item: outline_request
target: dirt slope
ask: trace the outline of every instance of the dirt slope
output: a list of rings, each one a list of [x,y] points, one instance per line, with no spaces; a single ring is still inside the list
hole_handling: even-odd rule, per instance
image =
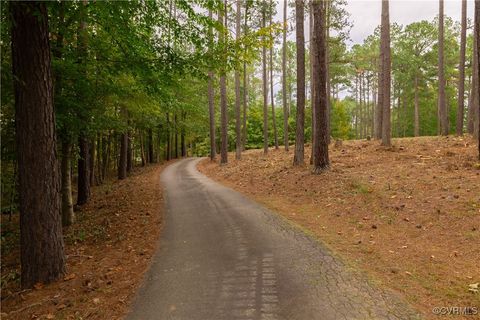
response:
[[[229,157],[229,164],[224,166],[204,160],[198,167],[201,171],[213,178],[236,189],[282,214],[286,218],[316,235],[352,265],[368,271],[374,279],[402,293],[429,317],[434,318],[432,307],[452,306],[480,308],[480,294],[468,290],[470,285],[480,282],[480,166],[476,159],[474,142],[471,138],[437,137],[394,139],[394,149],[381,149],[376,141],[348,141],[337,147],[331,146],[331,170],[321,175],[311,175],[309,166],[298,168],[292,168],[292,152],[271,150],[266,158],[260,150],[246,151],[241,161],[235,161],[233,155]],[[306,154],[311,154],[307,147]]]

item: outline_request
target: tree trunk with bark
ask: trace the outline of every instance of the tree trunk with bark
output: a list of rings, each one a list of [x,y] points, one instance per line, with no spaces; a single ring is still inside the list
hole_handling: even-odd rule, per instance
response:
[[[243,115],[242,138],[242,150],[246,150],[247,132],[247,118],[248,96],[248,83],[247,64],[244,60],[243,67]],[[248,32],[248,17],[249,1],[245,1],[245,5],[244,28],[244,35],[247,36]],[[247,50],[246,46],[244,50]]]
[[[445,82],[444,59],[444,0],[439,0],[439,28],[438,51],[438,103],[439,125],[441,135],[448,135],[449,131],[448,117],[447,110],[445,94]]]
[[[382,67],[383,79],[382,88],[383,92],[382,111],[382,146],[391,147],[391,117],[390,102],[391,80],[391,62],[390,39],[389,7],[389,0],[382,0],[382,11],[381,40],[382,44],[381,47],[383,62]]]
[[[287,34],[287,6],[288,8],[287,0],[284,0],[283,17],[283,36],[282,59],[282,96],[283,108],[284,124],[283,122],[284,130],[284,143],[285,151],[289,151],[289,139],[288,124],[289,116],[287,102],[287,85],[286,72],[287,46],[286,42]]]
[[[419,111],[419,105],[418,86],[418,74],[415,74],[414,87],[414,136],[417,137],[420,135],[420,130]]]
[[[270,92],[272,115],[272,122],[274,134],[274,141],[275,149],[278,150],[279,148],[278,136],[277,132],[276,121],[275,111],[274,96],[274,92],[273,63],[273,57],[274,41],[273,41],[269,53],[270,57],[270,68],[269,66],[270,72]],[[273,23],[273,15],[271,12],[270,17],[270,27],[272,27]],[[274,2],[270,1],[270,5],[272,6]],[[270,36],[273,38],[273,34],[271,32]]]
[[[304,24],[304,0],[295,0],[296,16],[296,38],[297,58],[296,56],[297,64],[297,100],[296,123],[296,128],[295,151],[293,163],[295,166],[304,165],[304,138],[305,116],[305,47]]]
[[[237,160],[241,159],[242,146],[241,135],[241,103],[240,80],[240,66],[241,65],[237,64],[235,70],[235,76],[234,74],[235,82],[235,122],[236,142],[235,140],[236,146],[236,158]],[[237,1],[236,16],[236,39],[238,42],[240,38],[241,26],[241,1]]]
[[[120,150],[118,168],[118,179],[122,180],[126,178],[127,176],[127,160],[128,152],[127,154],[128,142],[128,137],[126,132],[122,132],[120,136],[119,143],[120,148],[118,149]]]
[[[62,143],[62,157],[61,164],[62,186],[61,184],[62,192],[62,222],[63,226],[69,226],[75,222],[75,214],[73,208],[72,188],[71,177],[71,153],[72,147],[68,140],[64,140]]]
[[[267,77],[266,47],[263,43],[262,50],[262,73],[263,95],[263,130],[264,154],[268,153],[269,142],[268,137],[268,81]],[[266,3],[263,3],[262,12],[262,27],[265,28],[266,26]],[[263,36],[263,40],[265,41],[267,37]]]
[[[457,136],[463,135],[464,106],[465,88],[465,64],[466,42],[466,29],[467,17],[466,13],[467,9],[467,0],[462,0],[462,12],[461,29],[460,52],[459,72],[458,93],[458,101],[456,121],[456,132]]]
[[[208,101],[209,115],[210,149],[210,161],[214,161],[216,157],[215,130],[215,116],[214,93],[214,74],[212,70],[208,70]],[[209,27],[209,41],[211,48],[213,45],[213,38],[212,27]],[[209,17],[211,20],[213,15],[211,10],[209,10]]]
[[[228,128],[227,109],[226,74],[225,66],[222,66],[220,78],[220,90],[221,124],[221,159],[220,163],[225,165],[228,161],[228,137],[227,132]],[[219,40],[220,44],[224,46],[225,44],[225,35],[227,31],[228,26],[227,21],[227,1],[225,0],[224,4],[224,8],[219,11],[219,22],[224,26],[224,30],[220,30]],[[226,55],[226,48],[223,48],[224,55]]]
[[[19,183],[21,283],[23,288],[30,288],[38,282],[46,283],[56,280],[65,273],[65,258],[61,216],[60,179],[56,148],[56,138],[50,51],[48,21],[48,15],[45,3],[33,2],[11,2],[10,6],[12,21],[12,59],[15,99],[16,144],[17,148]]]
[[[77,187],[77,205],[82,205],[87,203],[90,197],[90,148],[88,139],[84,127],[80,132],[79,141],[79,157],[77,165],[78,172]],[[85,18],[86,12],[86,2],[84,1],[80,8],[80,25],[78,33],[78,61],[82,74],[86,77],[87,73],[86,69],[87,51],[87,35]],[[87,122],[86,119],[81,119],[85,126]],[[85,100],[81,95],[80,100],[85,102]]]
[[[328,105],[327,101],[328,97],[327,88],[326,34],[325,30],[326,26],[326,22],[325,7],[319,2],[315,1],[312,5],[313,13],[313,23],[314,27],[313,32],[313,58],[314,92],[315,92],[313,104],[315,119],[315,134],[313,144],[314,151],[313,164],[313,172],[317,174],[329,168],[329,163],[328,142],[329,138],[328,113]]]
[[[477,105],[477,112],[476,131],[478,151],[478,158],[480,162],[480,90],[478,84],[480,77],[480,68],[478,67],[478,63],[480,60],[480,0],[475,0],[475,13],[474,17],[475,25],[477,32],[475,36],[476,43],[475,43],[477,63],[477,67],[475,71],[477,78],[477,89],[476,93]]]

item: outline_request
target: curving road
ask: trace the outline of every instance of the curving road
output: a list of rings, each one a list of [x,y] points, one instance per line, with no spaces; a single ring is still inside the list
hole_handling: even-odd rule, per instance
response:
[[[418,314],[396,295],[382,290],[369,283],[363,275],[350,270],[319,243],[266,209],[238,193],[211,180],[195,170],[199,159],[184,159],[169,166],[163,173],[161,179],[166,191],[167,211],[159,248],[151,268],[127,318],[131,320],[163,320],[176,319],[195,320],[300,319],[305,320],[320,319],[324,320],[357,319],[367,320],[380,319],[419,319]]]

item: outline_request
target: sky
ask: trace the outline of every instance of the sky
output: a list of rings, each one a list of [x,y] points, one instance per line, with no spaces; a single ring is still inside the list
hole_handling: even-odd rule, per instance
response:
[[[376,27],[380,24],[381,12],[381,0],[347,0],[347,4],[345,8],[350,14],[350,21],[354,23],[350,33],[351,40],[346,44],[350,47],[358,43],[362,43],[365,38],[373,33]],[[432,21],[438,15],[439,5],[439,0],[390,0],[390,22],[405,25],[414,22],[424,20]],[[459,22],[461,18],[461,0],[445,0],[444,5],[444,14]],[[283,8],[284,0],[277,0],[277,14],[275,18],[276,21],[283,21]],[[473,20],[474,0],[467,0],[467,19]],[[309,32],[308,15],[305,16],[305,40],[309,41]],[[289,40],[295,41],[295,32],[289,33]],[[289,6],[288,16],[292,16],[293,7]],[[281,90],[278,84],[275,87],[275,91]],[[349,93],[346,92],[340,92],[342,97]],[[294,0],[286,0],[290,2]],[[294,24],[294,21],[289,22]]]
[[[350,33],[351,41],[348,46],[358,43],[362,43],[367,36],[373,33],[375,28],[380,24],[381,10],[381,0],[347,0],[346,10],[351,14],[350,20],[354,23]],[[439,0],[390,0],[390,23],[394,22],[404,25],[417,21],[426,20],[431,20],[438,14]],[[461,0],[445,0],[444,7],[445,15],[452,17],[455,21],[460,21],[461,15]],[[283,0],[279,0],[277,6],[277,11],[276,20],[280,22],[283,18]],[[467,17],[473,19],[474,0],[467,0]],[[306,35],[308,41],[308,22],[307,20],[305,25]],[[291,41],[295,39],[294,32],[290,34]],[[289,11],[294,10],[289,6]],[[290,17],[293,12],[289,12]],[[294,0],[287,0],[290,2]]]
[[[376,26],[380,24],[381,8],[381,1],[377,1],[349,0],[346,8],[350,13],[354,24],[350,36],[353,43],[361,43],[368,35],[372,34]],[[426,20],[432,20],[438,14],[439,4],[438,0],[394,0],[390,2],[390,23],[396,22],[404,25],[417,21]],[[447,0],[444,4],[444,11],[445,15],[453,18],[453,20],[460,21],[461,15],[461,0]],[[467,1],[467,17],[473,19],[474,0]]]

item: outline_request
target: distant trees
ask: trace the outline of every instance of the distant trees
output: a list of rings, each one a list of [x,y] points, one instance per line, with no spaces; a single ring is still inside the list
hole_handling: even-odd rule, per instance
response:
[[[65,259],[60,210],[60,177],[56,149],[55,119],[53,101],[53,87],[50,52],[48,18],[46,4],[39,2],[11,2],[10,6],[12,21],[12,58],[15,99],[15,115],[19,181],[20,228],[21,234],[21,283],[23,288],[29,288],[40,281],[45,283],[55,280],[65,272]]]
[[[304,158],[305,114],[305,46],[304,23],[304,0],[296,0],[295,3],[296,38],[297,59],[297,99],[296,122],[295,150],[293,164],[297,166],[304,164]]]

